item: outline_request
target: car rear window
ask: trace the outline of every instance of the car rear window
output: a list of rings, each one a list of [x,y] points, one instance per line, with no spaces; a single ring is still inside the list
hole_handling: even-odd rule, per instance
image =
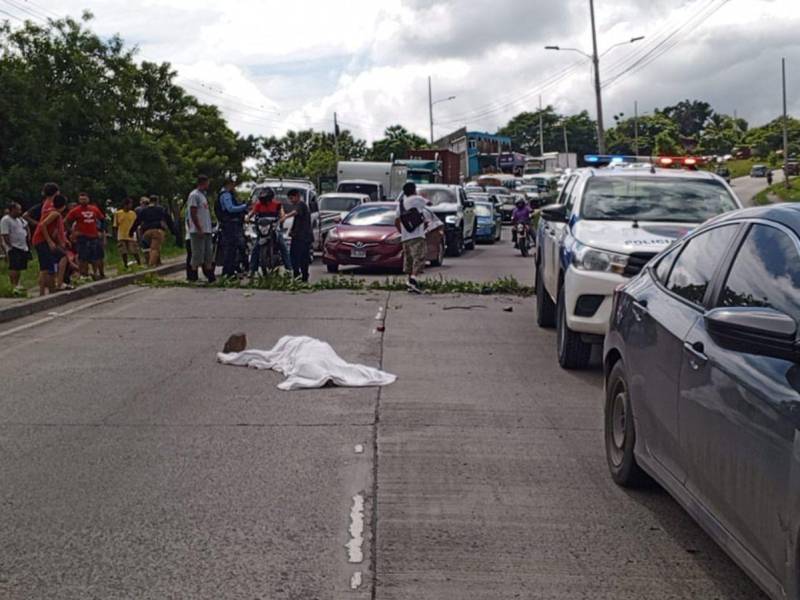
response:
[[[591,178],[587,181],[581,205],[581,217],[588,220],[617,220],[660,221],[700,223],[720,214],[739,208],[734,198],[719,181],[699,179],[667,177],[621,177],[605,176]]]
[[[342,223],[347,225],[358,226],[394,226],[396,215],[396,208],[392,206],[378,206],[362,205],[349,213]]]

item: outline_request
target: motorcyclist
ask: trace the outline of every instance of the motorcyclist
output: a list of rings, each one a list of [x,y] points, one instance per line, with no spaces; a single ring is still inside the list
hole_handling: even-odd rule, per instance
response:
[[[529,237],[530,236],[531,214],[531,210],[526,201],[522,199],[518,199],[515,204],[515,208],[512,212],[511,218],[512,222],[512,234],[513,242],[516,243],[516,226],[518,223],[522,223],[526,225]]]
[[[247,219],[251,221],[265,216],[274,218],[282,222],[285,217],[285,212],[281,203],[276,199],[274,190],[270,187],[264,187],[258,193],[257,200],[252,206],[248,215]],[[287,244],[281,228],[276,229],[276,235],[280,254],[285,269],[291,270],[291,263]],[[257,244],[252,250],[250,258],[250,274],[253,278],[259,269],[259,248]]]

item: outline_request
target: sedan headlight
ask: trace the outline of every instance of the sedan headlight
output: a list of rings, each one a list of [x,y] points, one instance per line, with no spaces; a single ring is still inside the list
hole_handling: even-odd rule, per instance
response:
[[[576,244],[572,259],[572,263],[574,267],[581,270],[603,272],[611,272],[623,275],[628,262],[628,257],[629,256],[596,249],[580,244]]]
[[[329,231],[326,237],[326,243],[329,242],[335,242],[339,241],[340,237],[338,231],[335,229],[331,229],[333,230]]]
[[[392,236],[385,239],[385,243],[392,245],[398,245],[402,243],[402,239],[400,235],[396,235],[392,235]]]

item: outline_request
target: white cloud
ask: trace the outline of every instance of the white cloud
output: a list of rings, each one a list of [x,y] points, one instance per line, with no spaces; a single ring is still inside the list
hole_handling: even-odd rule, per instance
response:
[[[545,43],[591,49],[586,0],[350,0],[346,3],[323,0],[229,0],[148,0],[134,4],[121,0],[49,0],[48,9],[78,15],[84,7],[95,13],[94,28],[106,36],[118,32],[128,41],[140,45],[143,58],[172,61],[186,85],[204,101],[218,103],[236,128],[247,133],[277,133],[306,125],[331,128],[333,111],[359,135],[372,140],[388,125],[400,122],[421,135],[428,136],[427,75],[433,75],[435,96],[457,95],[457,100],[436,106],[437,135],[460,124],[493,130],[521,110],[536,108],[540,90],[544,101],[564,111],[588,110],[594,115],[594,101],[588,63],[557,82],[550,80],[577,59],[579,55],[544,51]],[[800,3],[796,0],[732,0],[713,14],[681,32],[680,43],[648,66],[619,80],[604,91],[606,119],[621,111],[630,113],[635,99],[645,111],[687,98],[707,99],[718,110],[737,113],[757,124],[775,117],[779,110],[779,57],[800,57]],[[618,48],[601,60],[603,78],[608,81],[656,43],[665,32],[723,0],[596,0],[600,49],[639,34],[648,38],[634,46]],[[790,110],[800,114],[800,62],[790,62]]]

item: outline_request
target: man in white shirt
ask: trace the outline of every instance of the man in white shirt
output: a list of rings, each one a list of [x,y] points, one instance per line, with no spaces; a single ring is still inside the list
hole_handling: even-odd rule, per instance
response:
[[[28,241],[29,241],[29,230],[26,222],[22,217],[22,206],[18,203],[12,202],[9,207],[9,213],[0,219],[0,237],[8,258],[8,269],[9,277],[12,287],[17,294],[21,289],[19,285],[21,272],[26,270],[28,261],[30,257]]]
[[[426,231],[429,218],[425,199],[417,194],[416,185],[412,182],[407,182],[403,188],[403,195],[398,203],[395,224],[400,233],[403,247],[404,265],[404,272],[408,275],[407,286],[409,293],[421,293],[416,277],[422,274],[425,266],[427,253],[426,238]]]
[[[195,271],[198,267],[202,267],[204,274],[210,283],[215,282],[213,247],[213,234],[211,216],[207,195],[207,191],[209,187],[209,180],[207,176],[199,175],[197,181],[197,186],[189,195],[187,201],[188,221],[191,250],[191,266]]]

